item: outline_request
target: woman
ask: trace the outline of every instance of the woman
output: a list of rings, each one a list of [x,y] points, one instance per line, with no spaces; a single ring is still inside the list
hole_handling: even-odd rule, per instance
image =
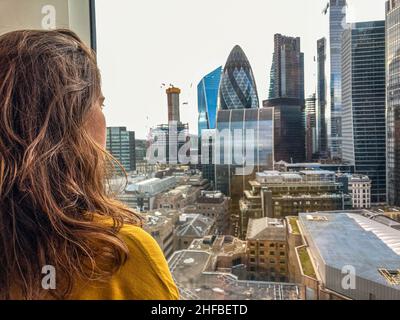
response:
[[[66,30],[44,31],[23,30],[9,33],[0,37],[0,299],[178,299],[178,292],[161,251],[154,239],[140,228],[141,219],[126,207],[106,194],[105,180],[112,158],[105,150],[105,138],[106,126],[102,108],[104,99],[101,92],[100,77],[94,55],[73,32]]]

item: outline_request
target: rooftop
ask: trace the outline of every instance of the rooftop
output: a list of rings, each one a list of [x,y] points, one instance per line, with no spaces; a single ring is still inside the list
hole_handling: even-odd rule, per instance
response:
[[[212,259],[212,255],[206,251],[182,250],[174,253],[169,260],[169,264],[173,277],[176,282],[181,294],[181,298],[185,300],[246,300],[250,299],[255,300],[298,300],[302,297],[298,286],[294,284],[250,281],[242,281],[232,274],[228,273],[214,272],[207,272],[206,268]]]
[[[179,218],[179,224],[180,224],[177,228],[176,232],[177,236],[187,236],[202,237],[207,236],[215,221],[212,219],[207,217],[200,214],[181,214]]]
[[[390,270],[398,270],[400,267],[400,231],[369,218],[363,215],[361,211],[355,211],[343,212],[338,211],[334,212],[300,213],[299,219],[306,236],[315,245],[316,254],[320,255],[325,265],[335,269],[342,270],[343,267],[350,265],[355,267],[358,277],[388,287],[400,290],[400,285],[391,285],[380,273],[377,269],[384,268]]]
[[[261,240],[265,240],[286,241],[286,231],[285,224],[284,220],[277,219],[265,217],[258,219],[249,219],[247,231],[247,239]]]
[[[236,254],[241,253],[246,253],[247,242],[231,236],[223,235],[218,236],[207,236],[203,238],[199,239],[194,239],[188,249],[193,250],[200,250],[210,252],[215,252],[219,256],[227,256]]]

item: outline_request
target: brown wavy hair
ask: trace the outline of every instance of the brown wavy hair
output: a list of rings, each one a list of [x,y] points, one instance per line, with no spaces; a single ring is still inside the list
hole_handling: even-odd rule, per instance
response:
[[[50,290],[52,298],[66,298],[72,292],[75,279],[105,280],[122,266],[128,256],[128,248],[117,235],[124,223],[141,224],[140,218],[107,193],[106,178],[110,176],[110,168],[115,168],[115,159],[93,140],[85,128],[88,116],[101,97],[101,80],[94,53],[70,30],[39,31],[33,30],[20,30],[0,36],[0,299],[41,299],[50,293],[42,289],[42,268],[46,265],[54,265],[57,276],[57,290]],[[112,223],[104,224],[98,216],[106,217]]]

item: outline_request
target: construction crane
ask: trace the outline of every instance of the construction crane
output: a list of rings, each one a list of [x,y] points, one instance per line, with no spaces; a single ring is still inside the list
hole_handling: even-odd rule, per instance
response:
[[[323,10],[322,12],[325,16],[327,14],[330,7],[330,3],[328,2],[326,6]]]

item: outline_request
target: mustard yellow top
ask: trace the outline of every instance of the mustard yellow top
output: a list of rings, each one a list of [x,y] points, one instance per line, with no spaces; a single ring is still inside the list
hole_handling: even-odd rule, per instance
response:
[[[124,225],[120,231],[121,238],[125,241],[130,253],[126,262],[117,273],[113,275],[109,282],[105,283],[101,283],[92,281],[84,284],[80,284],[73,289],[70,298],[76,300],[175,300],[179,299],[179,293],[170,273],[168,265],[160,248],[156,241],[145,231],[138,227],[130,225]]]

